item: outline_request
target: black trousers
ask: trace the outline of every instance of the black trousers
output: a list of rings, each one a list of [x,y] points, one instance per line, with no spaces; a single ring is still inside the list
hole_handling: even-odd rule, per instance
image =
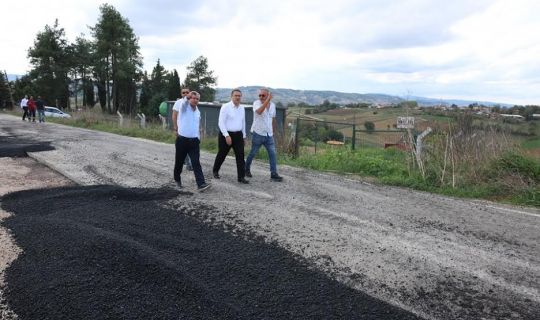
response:
[[[229,152],[232,147],[236,158],[237,171],[238,179],[243,179],[245,175],[244,143],[243,134],[241,130],[237,132],[228,132],[232,140],[232,145],[227,145],[225,137],[220,132],[218,138],[218,153],[217,153],[213,168],[213,172],[215,173],[219,172],[220,168]]]
[[[30,116],[28,111],[28,107],[23,107],[23,112],[24,112],[22,117],[22,121],[23,119],[24,121],[27,116],[30,121]]]
[[[197,138],[189,138],[181,136],[178,136],[175,143],[176,150],[175,157],[175,163],[174,168],[173,177],[175,181],[181,181],[180,175],[181,175],[184,162],[187,156],[189,155],[191,162],[196,181],[198,187],[205,183],[204,177],[200,163],[200,140]]]

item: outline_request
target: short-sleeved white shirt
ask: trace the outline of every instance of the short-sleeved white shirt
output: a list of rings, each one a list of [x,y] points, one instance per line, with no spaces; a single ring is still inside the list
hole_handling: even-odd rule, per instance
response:
[[[273,136],[273,130],[272,123],[273,119],[276,115],[276,107],[274,103],[270,101],[270,108],[266,109],[260,114],[255,111],[262,106],[262,102],[260,100],[256,100],[253,104],[253,121],[251,131],[264,136]]]
[[[201,117],[199,109],[197,108],[193,110],[188,100],[184,98],[175,102],[173,109],[178,112],[177,120],[178,134],[181,136],[188,138],[200,138],[199,126]]]

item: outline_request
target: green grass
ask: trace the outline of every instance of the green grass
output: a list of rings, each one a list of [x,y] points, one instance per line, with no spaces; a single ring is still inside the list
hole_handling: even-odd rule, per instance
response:
[[[540,138],[536,138],[534,139],[530,139],[526,140],[522,143],[522,147],[525,149],[540,149]]]
[[[491,163],[485,163],[484,181],[469,181],[453,187],[446,185],[438,185],[437,181],[422,177],[411,161],[410,154],[396,149],[366,148],[351,150],[347,147],[333,147],[320,143],[317,148],[317,154],[305,150],[296,158],[278,151],[278,163],[318,170],[369,177],[383,184],[406,187],[450,196],[487,199],[496,201],[536,207],[540,207],[540,163],[534,159],[518,153],[507,153]],[[71,119],[46,119],[51,122],[108,132],[122,135],[147,139],[167,143],[174,143],[175,137],[174,133],[157,126],[149,125],[145,130],[138,127],[119,127],[117,123],[104,119],[75,117]],[[202,140],[201,145],[202,150],[217,153],[217,138],[211,137]],[[535,149],[540,147],[540,139],[525,141],[524,147]],[[261,148],[256,157],[264,161],[269,160],[265,149]],[[246,147],[246,156],[249,152],[250,143]],[[314,148],[306,146],[302,148]]]

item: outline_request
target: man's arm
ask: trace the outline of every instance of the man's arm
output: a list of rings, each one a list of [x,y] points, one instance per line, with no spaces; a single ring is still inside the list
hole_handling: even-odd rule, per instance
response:
[[[226,127],[226,123],[227,108],[227,104],[224,104],[220,109],[218,122],[218,126],[220,131],[224,137],[228,137],[229,135]]]
[[[272,97],[271,93],[268,93],[268,95],[264,102],[261,105],[255,112],[260,115],[261,114],[265,111],[264,110],[269,108]]]
[[[173,126],[173,130],[174,130],[177,135],[178,133],[178,123],[177,125],[178,112],[175,110],[173,110],[172,116]]]
[[[183,111],[182,108],[183,108],[186,101],[185,99],[181,99],[176,101],[173,107],[172,119],[173,123],[173,129],[175,130],[176,134],[177,136],[178,134],[178,121],[179,112]]]
[[[242,106],[243,119],[242,124],[242,128],[243,138],[246,139],[246,125],[245,112],[245,108]]]

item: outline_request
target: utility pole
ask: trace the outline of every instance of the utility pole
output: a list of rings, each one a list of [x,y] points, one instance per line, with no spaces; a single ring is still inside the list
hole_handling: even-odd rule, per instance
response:
[[[11,91],[11,86],[8,79],[6,70],[4,70],[4,73],[6,81],[10,95],[10,97],[12,105],[12,109],[15,108],[15,103],[13,98],[12,89]]]

